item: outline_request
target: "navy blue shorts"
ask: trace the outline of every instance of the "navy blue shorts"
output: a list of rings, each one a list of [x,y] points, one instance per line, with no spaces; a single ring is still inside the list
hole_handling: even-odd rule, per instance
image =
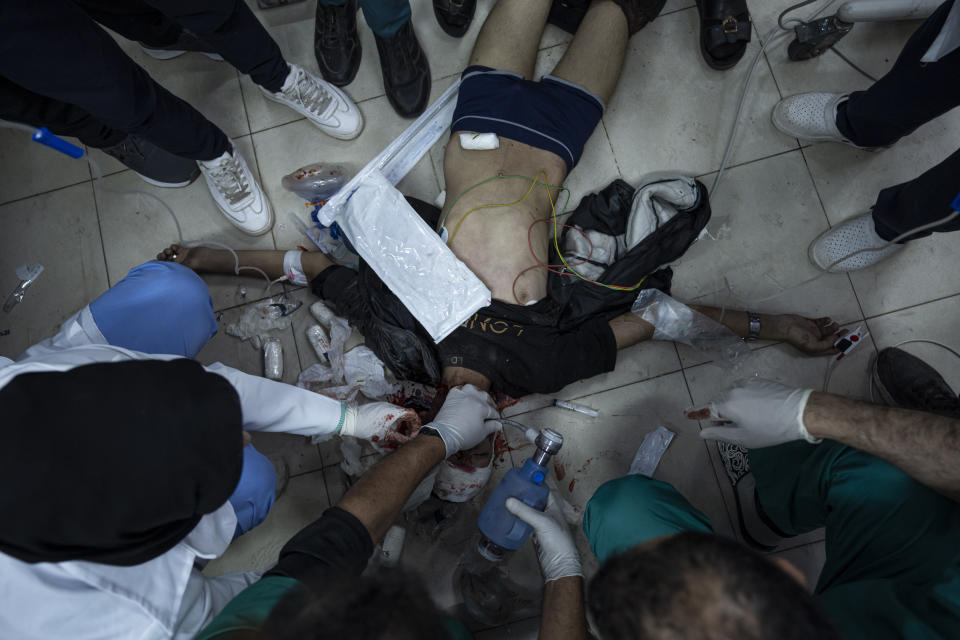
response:
[[[562,79],[547,75],[537,82],[527,80],[512,72],[495,70],[484,66],[469,66],[463,73],[458,99],[450,131],[469,131],[479,133],[494,133],[556,154],[565,160],[568,170],[572,170],[581,157],[584,146],[600,120],[604,110],[603,101],[584,88]]]

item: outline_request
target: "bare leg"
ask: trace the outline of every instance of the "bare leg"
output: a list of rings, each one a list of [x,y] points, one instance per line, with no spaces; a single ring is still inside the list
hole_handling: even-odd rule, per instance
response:
[[[479,34],[468,65],[480,65],[520,74],[528,79],[532,78],[541,36],[551,5],[551,0],[500,0],[488,16]]]
[[[629,36],[627,19],[621,8],[611,0],[594,0],[564,55],[551,74],[587,89],[606,103],[614,91],[622,68]]]
[[[177,245],[172,245],[157,255],[157,260],[178,262],[199,273],[234,274],[236,261],[229,251],[202,247],[183,248]],[[256,267],[262,270],[272,279],[278,278],[284,275],[283,266],[285,251],[279,250],[246,250],[237,252],[240,266]],[[310,281],[334,263],[321,252],[302,252],[301,263],[306,279]],[[248,270],[245,274],[254,273]]]

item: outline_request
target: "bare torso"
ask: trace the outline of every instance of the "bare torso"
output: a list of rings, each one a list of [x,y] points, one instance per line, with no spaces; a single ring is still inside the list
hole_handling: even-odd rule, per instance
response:
[[[454,132],[445,150],[444,170],[447,196],[446,206],[451,206],[444,225],[453,236],[448,242],[451,249],[490,289],[494,298],[512,304],[523,304],[543,298],[546,294],[547,270],[540,268],[532,269],[517,278],[518,274],[537,264],[530,250],[531,245],[538,259],[545,264],[548,256],[548,241],[552,225],[544,223],[534,225],[528,238],[528,231],[534,220],[548,218],[551,214],[551,208],[543,182],[544,175],[548,184],[561,185],[567,174],[565,162],[556,154],[501,137],[499,149],[482,151],[461,149],[459,142],[459,132]],[[522,199],[531,186],[531,181],[512,178],[493,180],[470,191],[454,203],[458,196],[475,184],[496,175],[520,175],[533,179],[540,175],[540,180],[523,203],[507,207],[476,209],[456,228],[467,212],[480,205],[511,203]],[[558,200],[558,191],[552,190],[554,200]]]

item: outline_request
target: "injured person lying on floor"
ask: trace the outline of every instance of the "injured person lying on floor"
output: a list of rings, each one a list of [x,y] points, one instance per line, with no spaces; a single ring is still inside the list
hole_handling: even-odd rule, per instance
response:
[[[656,179],[634,188],[618,179],[597,194],[586,196],[562,226],[558,219],[566,209],[563,182],[577,164],[617,84],[629,37],[658,15],[664,0],[625,0],[593,2],[568,49],[551,73],[533,82],[537,48],[551,4],[550,0],[532,0],[499,5],[483,26],[462,79],[444,159],[444,180],[448,196],[443,211],[409,198],[415,210],[445,238],[450,249],[490,289],[492,301],[437,345],[377,276],[362,260],[358,271],[335,264],[321,252],[239,251],[239,264],[261,268],[271,279],[292,273],[345,316],[398,379],[448,387],[470,383],[482,389],[518,397],[532,393],[554,393],[569,383],[615,369],[617,350],[655,337],[655,327],[630,311],[641,289],[669,290],[673,271],[662,266],[678,259],[697,238],[710,217],[706,188],[690,178]],[[811,355],[831,353],[840,328],[829,318],[810,319],[793,315],[765,316],[699,306],[694,309],[727,326],[738,336],[786,342]],[[228,251],[173,246],[160,253],[159,260],[175,260],[201,273],[234,273],[234,257]]]

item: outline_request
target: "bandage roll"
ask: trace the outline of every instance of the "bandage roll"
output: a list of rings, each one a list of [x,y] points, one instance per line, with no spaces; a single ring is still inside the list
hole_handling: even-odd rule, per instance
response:
[[[320,325],[313,325],[308,328],[306,332],[308,340],[320,360],[328,360],[327,354],[330,349],[330,343],[325,331]]]
[[[264,374],[266,378],[273,380],[280,380],[284,374],[282,344],[278,338],[269,338],[264,341]]]
[[[317,301],[310,306],[310,312],[320,325],[329,328],[335,316],[334,312],[321,301]]]

